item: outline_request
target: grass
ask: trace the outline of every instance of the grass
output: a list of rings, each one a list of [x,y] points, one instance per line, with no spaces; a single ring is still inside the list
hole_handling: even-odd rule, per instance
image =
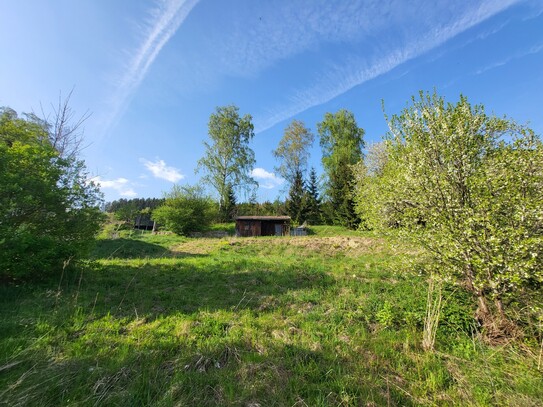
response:
[[[485,346],[473,335],[471,299],[463,292],[445,286],[443,316],[437,333],[436,352],[424,352],[421,345],[426,298],[426,277],[412,271],[413,250],[376,236],[315,227],[315,235],[302,238],[181,238],[174,235],[135,234],[100,241],[88,265],[64,278],[59,288],[57,283],[0,287],[0,404],[5,406],[62,405],[252,406],[511,405],[540,406],[543,399],[543,375],[537,369],[537,350],[532,351],[521,344],[509,344],[498,348]]]

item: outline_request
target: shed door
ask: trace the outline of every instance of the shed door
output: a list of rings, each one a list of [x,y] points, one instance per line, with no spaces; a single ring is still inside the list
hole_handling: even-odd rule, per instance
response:
[[[275,236],[282,236],[282,225],[280,224],[275,224]]]

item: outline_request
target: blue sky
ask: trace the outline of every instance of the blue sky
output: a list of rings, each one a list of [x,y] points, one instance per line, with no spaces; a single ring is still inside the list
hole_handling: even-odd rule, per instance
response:
[[[366,143],[377,142],[387,130],[380,102],[384,100],[387,114],[398,113],[419,90],[435,90],[452,102],[462,93],[473,103],[484,104],[488,112],[509,116],[543,134],[543,0],[511,0],[379,0],[276,0],[272,1],[166,0],[22,0],[17,2],[0,0],[0,104],[22,112],[48,112],[59,96],[75,88],[71,105],[78,114],[93,113],[85,124],[86,148],[83,153],[89,170],[101,184],[106,199],[160,196],[175,183],[197,183],[200,176],[194,173],[198,159],[203,155],[209,117],[216,107],[231,104],[252,115],[256,134],[252,144],[257,160],[254,176],[260,182],[259,199],[276,199],[284,188],[272,169],[277,165],[271,153],[277,146],[284,129],[292,119],[302,120],[314,132],[325,113],[345,108],[353,112],[359,125],[366,130]],[[316,140],[309,162],[321,173],[321,152]]]

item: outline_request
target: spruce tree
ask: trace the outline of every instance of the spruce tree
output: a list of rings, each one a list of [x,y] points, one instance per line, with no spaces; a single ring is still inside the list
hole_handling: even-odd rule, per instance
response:
[[[318,184],[316,172],[314,167],[312,167],[309,176],[308,184],[307,185],[305,205],[306,211],[306,220],[312,225],[317,225],[321,223],[322,219],[321,198],[319,197]]]
[[[289,195],[287,199],[286,205],[287,213],[292,219],[294,223],[299,224],[305,221],[306,212],[305,203],[305,183],[303,179],[302,171],[296,171],[292,184],[289,191]]]
[[[237,204],[234,190],[230,183],[227,186],[226,193],[223,205],[219,208],[219,222],[230,222],[235,218],[236,214],[236,206]]]

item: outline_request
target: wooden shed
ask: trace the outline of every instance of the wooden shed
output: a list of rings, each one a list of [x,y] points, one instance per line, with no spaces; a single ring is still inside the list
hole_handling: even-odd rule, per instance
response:
[[[236,236],[242,237],[263,236],[286,236],[290,234],[290,224],[291,218],[288,216],[238,216],[236,219]]]

